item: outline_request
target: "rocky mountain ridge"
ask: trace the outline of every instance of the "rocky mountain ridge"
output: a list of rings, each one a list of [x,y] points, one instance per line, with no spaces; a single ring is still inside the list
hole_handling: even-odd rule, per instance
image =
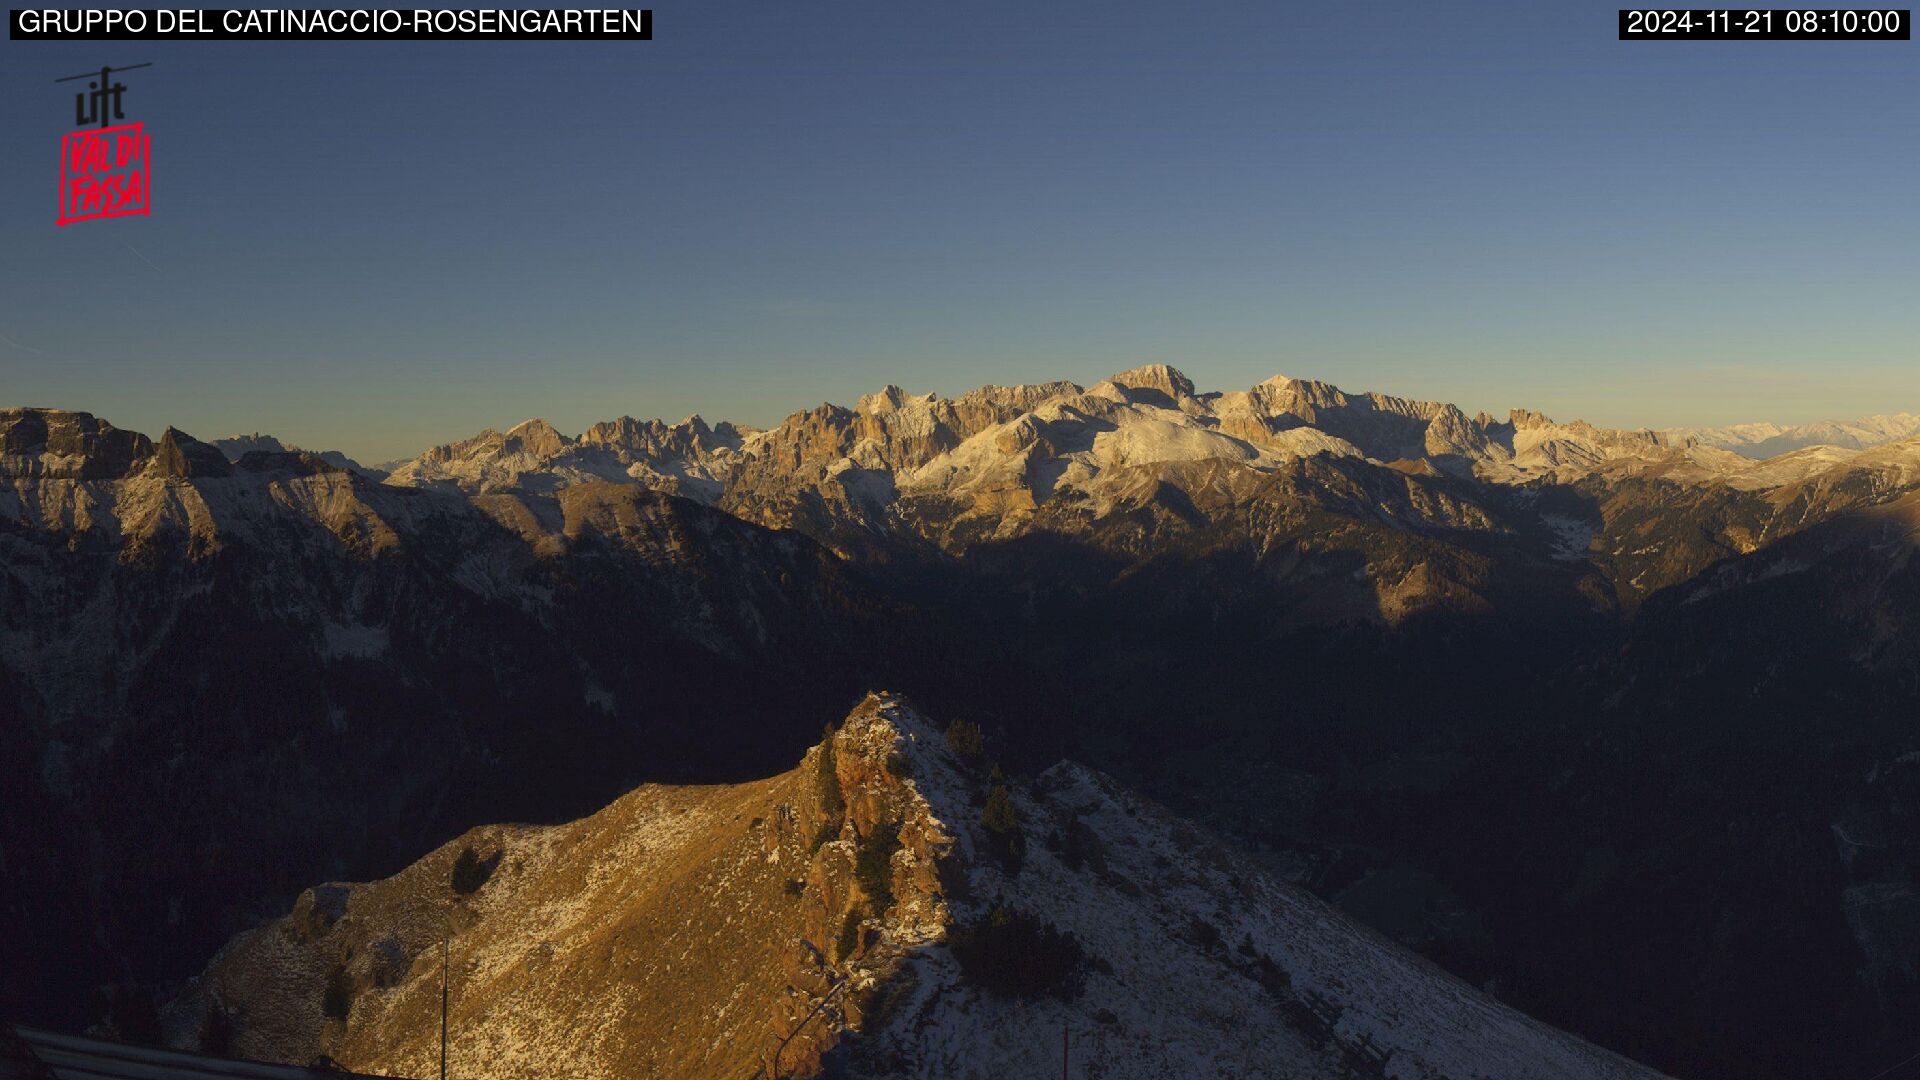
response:
[[[238,938],[168,1011],[176,1045],[197,1047],[210,1031],[243,1055],[298,1063],[323,1055],[352,1069],[426,1076],[436,1065],[440,934],[452,934],[452,1071],[501,1077],[812,1076],[823,1069],[861,1076],[985,1077],[1045,1073],[1066,1053],[1084,1074],[1115,1078],[1181,1075],[1418,1076],[1656,1078],[1658,1074],[1529,1020],[1407,954],[1092,771],[1062,762],[1025,786],[997,781],[973,751],[892,695],[871,695],[792,771],[740,787],[643,789],[570,826],[477,828],[386,882],[323,885],[304,893],[290,916]]]

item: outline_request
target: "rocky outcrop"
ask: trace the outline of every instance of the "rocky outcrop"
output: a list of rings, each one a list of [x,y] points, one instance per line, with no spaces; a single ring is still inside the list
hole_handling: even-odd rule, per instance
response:
[[[22,479],[74,479],[95,480],[116,479],[130,475],[154,454],[152,443],[145,435],[115,428],[87,413],[50,409],[0,409],[0,476]]]
[[[232,467],[226,456],[216,447],[199,441],[169,426],[164,433],[155,453],[151,467],[155,476],[176,479],[223,477],[231,474]]]
[[[323,1055],[356,1070],[427,1076],[438,1050],[439,941],[451,934],[453,1071],[507,1077],[745,1076],[760,1068],[782,1076],[810,1076],[837,1041],[865,1026],[873,1002],[911,952],[943,940],[950,919],[941,872],[955,841],[910,777],[917,748],[897,721],[908,714],[894,698],[873,695],[791,771],[764,781],[729,787],[639,789],[587,819],[552,828],[484,827],[458,838],[390,880],[309,888],[286,917],[239,937],[167,1012],[174,1042],[194,1046],[217,1011],[241,1056],[302,1064]],[[464,857],[483,869],[462,882],[453,869]]]

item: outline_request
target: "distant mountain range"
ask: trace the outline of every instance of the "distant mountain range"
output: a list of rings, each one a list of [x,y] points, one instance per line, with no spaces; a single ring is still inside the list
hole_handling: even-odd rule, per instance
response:
[[[1452,405],[1370,394],[1350,395],[1328,384],[1277,376],[1247,391],[1199,394],[1185,374],[1165,365],[1150,365],[1118,374],[1089,389],[1065,382],[979,389],[956,399],[910,395],[895,386],[861,399],[851,410],[826,404],[765,431],[691,417],[677,424],[620,418],[570,438],[540,419],[434,449],[391,470],[394,484],[449,487],[474,492],[557,487],[587,479],[633,482],[710,502],[766,471],[768,458],[804,467],[813,457],[887,500],[934,491],[966,492],[1025,483],[1041,499],[1056,485],[1092,490],[1102,470],[1165,462],[1225,460],[1266,472],[1286,461],[1318,455],[1361,458],[1505,484],[1547,479],[1563,482],[1596,469],[1654,465],[1735,483],[1762,484],[1747,461],[1818,445],[1856,450],[1920,436],[1920,417],[1904,415],[1792,428],[1763,425],[1656,432],[1601,429],[1581,422],[1561,424],[1529,410],[1469,417]]]
[[[618,419],[571,437],[538,420],[431,450],[387,474],[255,436],[207,444],[170,428],[155,440],[80,412],[0,409],[0,942],[0,1010],[51,1026],[187,1038],[158,1012],[228,939],[284,915],[314,882],[383,879],[489,822],[570,822],[648,783],[772,783],[875,687],[906,693],[924,715],[980,728],[1018,814],[1037,821],[1081,763],[1223,838],[1235,859],[1351,913],[1509,1006],[1675,1076],[1760,1080],[1868,1074],[1903,1056],[1920,995],[1920,619],[1920,441],[1888,419],[1875,446],[1808,446],[1759,460],[1712,432],[1614,431],[1519,410],[1502,417],[1287,378],[1220,394],[1158,364],[1101,381],[982,388],[952,399],[886,391],[797,413],[772,428]],[[351,1013],[338,1030],[303,1012],[264,1046],[398,1063],[418,1036]],[[1087,898],[1036,856],[1033,877],[981,878],[1054,926],[1074,925]],[[1151,877],[1176,921],[1215,902],[1216,883],[1172,899],[1192,870],[1170,853]],[[358,1002],[383,939],[314,933],[311,957],[344,947]],[[1145,1000],[1093,979],[1065,1019],[1099,1024]],[[727,925],[715,893],[675,892],[697,926]],[[714,939],[671,963],[717,963],[745,944]],[[540,876],[567,882],[599,865],[542,856]],[[1288,1013],[1272,1036],[1286,1047],[1315,1024]],[[1256,957],[1189,970],[1245,980]],[[672,843],[732,845],[731,823]],[[1329,1024],[1334,1047],[1385,1028]],[[1303,979],[1280,937],[1266,959]],[[847,1016],[848,1046],[862,1045],[867,1018]],[[878,1040],[919,1056],[958,1048]]]
[[[213,444],[231,461],[238,462],[247,454],[256,452],[274,454],[300,452],[299,448],[286,445],[273,436],[254,433],[213,440]],[[386,470],[362,465],[336,450],[314,452],[315,457],[337,468],[358,472],[377,479],[384,479]]]
[[[1762,459],[1815,446],[1828,446],[1843,449],[1861,449],[1920,436],[1920,417],[1909,413],[1860,418],[1852,421],[1830,421],[1804,425],[1785,426],[1768,423],[1750,423],[1718,428],[1676,429],[1665,433],[1671,438],[1695,440],[1702,444],[1727,449],[1747,457]]]

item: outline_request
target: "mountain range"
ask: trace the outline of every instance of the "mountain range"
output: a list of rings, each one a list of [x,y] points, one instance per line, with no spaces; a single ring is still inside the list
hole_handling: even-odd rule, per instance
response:
[[[1804,425],[1780,425],[1769,423],[1747,423],[1718,428],[1680,429],[1667,432],[1669,437],[1694,440],[1703,444],[1727,449],[1747,457],[1761,459],[1815,446],[1830,446],[1845,449],[1861,449],[1920,436],[1920,417],[1908,413],[1867,417],[1850,421],[1828,421]]]
[[[257,436],[209,445],[170,428],[156,441],[78,412],[0,410],[0,783],[9,793],[0,832],[0,1006],[42,1025],[199,1040],[214,991],[243,1050],[417,1069],[423,905],[462,849],[508,853],[454,914],[473,979],[519,964],[587,971],[559,896],[631,896],[597,877],[627,833],[689,884],[750,844],[800,858],[763,837],[800,770],[883,708],[913,743],[958,723],[981,732],[1005,778],[989,782],[939,753],[911,765],[929,813],[962,848],[984,842],[954,793],[1001,789],[1017,820],[1058,822],[1056,798],[1087,805],[1093,845],[1158,852],[1115,872],[1140,889],[1070,876],[1046,829],[1025,831],[1023,870],[968,857],[959,878],[1034,941],[1079,941],[1079,993],[1044,1016],[1115,1046],[1140,1036],[1150,1001],[1111,943],[1120,926],[1179,938],[1146,954],[1175,985],[1279,983],[1260,958],[1349,1016],[1280,994],[1224,1022],[1223,1068],[1280,1047],[1311,1077],[1369,1046],[1471,1076],[1435,1034],[1459,1008],[1586,1062],[1615,1062],[1580,1038],[1677,1077],[1806,1078],[1871,1073],[1904,1056],[1920,988],[1919,624],[1920,443],[1894,417],[1846,428],[1846,438],[1757,457],[1813,433],[1613,431],[1517,409],[1504,418],[1286,377],[1218,394],[1159,364],[1098,383],[985,387],[953,399],[887,390],[756,430],[724,423],[611,420],[572,437],[536,420],[374,470]],[[634,910],[636,929],[674,914],[709,937],[685,957],[648,953],[620,993],[693,992],[646,976],[668,962],[757,965],[738,1001],[674,998],[687,1027],[633,1029],[689,1064],[720,1034],[779,1028],[795,957],[758,952],[802,924],[824,962],[807,994],[853,975],[832,943],[850,908],[747,904],[771,922],[726,939],[725,891],[686,885]],[[816,1049],[931,1075],[936,1060],[1026,1061],[1014,1045],[960,1045],[954,1001],[1001,1008],[958,982],[944,942],[997,910],[939,888],[946,912],[894,958],[939,994],[917,1035],[849,1014]],[[1375,999],[1326,983],[1314,941],[1339,941],[1355,972],[1396,972],[1427,1021],[1397,1029]],[[1268,923],[1158,838],[1185,826],[1215,836]],[[1518,1057],[1487,1075],[1605,1075]],[[468,1018],[505,1055],[515,1030],[502,1012]],[[351,1007],[343,1021],[322,1007],[337,963]],[[872,820],[832,840],[857,860]],[[989,1010],[991,1030],[1040,1034]]]
[[[1305,457],[1348,458],[1514,487],[1544,480],[1561,484],[1597,472],[1658,468],[1689,479],[1749,488],[1776,486],[1790,476],[1754,466],[1759,449],[1776,444],[1779,452],[1831,446],[1814,460],[1822,467],[1844,463],[1854,451],[1920,436],[1920,418],[1907,415],[1795,428],[1761,425],[1661,432],[1604,430],[1582,422],[1562,424],[1531,410],[1469,417],[1453,405],[1372,394],[1350,395],[1328,384],[1278,376],[1246,391],[1198,394],[1186,375],[1165,365],[1147,365],[1114,376],[1088,389],[1066,382],[979,389],[955,399],[910,395],[891,385],[848,409],[825,404],[765,431],[690,417],[676,424],[620,418],[570,438],[540,419],[439,447],[391,469],[392,484],[466,491],[548,490],[589,479],[636,483],[707,502],[783,517],[770,488],[810,487],[819,499],[885,508],[935,497],[1000,500],[1023,488],[1030,503],[1097,496],[1130,467],[1225,460],[1265,474]]]

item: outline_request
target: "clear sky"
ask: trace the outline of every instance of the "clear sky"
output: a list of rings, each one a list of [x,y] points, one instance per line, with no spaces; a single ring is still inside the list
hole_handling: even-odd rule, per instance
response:
[[[768,422],[824,399],[845,403],[888,382],[953,395],[980,383],[1098,377],[1145,361],[1172,361],[1209,389],[1242,388],[1278,372],[1500,411],[1518,404],[1623,427],[1920,411],[1920,49],[1913,43],[1619,43],[1614,6],[1595,3],[980,2],[656,0],[652,43],[0,43],[0,403],[76,407],[151,433],[171,423],[204,438],[255,430],[377,461],[540,414],[569,432],[617,414]],[[54,226],[59,137],[70,129],[74,72],[151,61],[127,76],[127,112],[154,136],[153,217]]]

